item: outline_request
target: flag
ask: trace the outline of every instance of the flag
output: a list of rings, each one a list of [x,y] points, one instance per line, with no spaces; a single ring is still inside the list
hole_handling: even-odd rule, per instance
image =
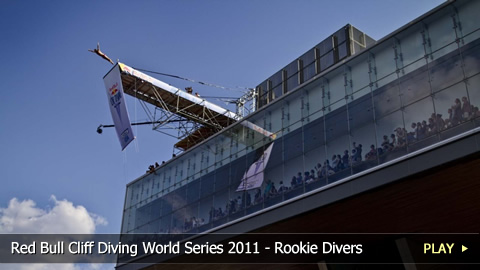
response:
[[[104,83],[106,88],[107,96],[112,117],[120,144],[121,144],[122,152],[128,144],[134,139],[134,135],[131,126],[126,106],[120,72],[120,69],[117,64],[104,78]]]
[[[263,183],[264,179],[264,169],[266,168],[274,143],[273,143],[267,148],[259,159],[253,163],[245,173],[238,188],[237,188],[236,192],[249,190],[261,187]]]

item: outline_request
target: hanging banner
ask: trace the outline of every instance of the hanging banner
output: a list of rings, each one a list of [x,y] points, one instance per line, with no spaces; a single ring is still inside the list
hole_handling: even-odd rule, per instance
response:
[[[237,188],[236,192],[249,190],[261,187],[263,183],[264,179],[264,169],[266,168],[274,143],[272,143],[264,152],[260,158],[252,164],[249,168],[245,173],[238,188]]]
[[[122,84],[121,80],[120,69],[117,64],[104,78],[104,83],[106,88],[107,96],[113,121],[114,123],[118,138],[120,142],[122,150],[123,151],[130,142],[134,140],[134,135],[131,126],[128,114],[124,97],[124,93]]]

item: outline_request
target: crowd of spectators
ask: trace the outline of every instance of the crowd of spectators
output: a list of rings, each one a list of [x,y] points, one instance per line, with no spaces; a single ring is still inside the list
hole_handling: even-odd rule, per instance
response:
[[[378,148],[372,143],[367,151],[363,156],[363,145],[353,142],[351,152],[347,149],[341,154],[334,154],[331,158],[318,163],[310,170],[303,172],[299,172],[291,178],[290,186],[285,186],[281,180],[278,187],[269,179],[266,180],[263,191],[259,188],[254,191],[253,201],[250,192],[243,192],[242,195],[227,201],[224,208],[220,207],[216,208],[212,206],[209,212],[209,219],[208,223],[215,221],[254,205],[262,203],[266,200],[277,196],[289,191],[328,177],[340,171],[346,170],[363,162],[376,160],[380,157],[404,148],[409,144],[413,144],[437,133],[465,122],[480,116],[479,108],[471,105],[465,96],[461,100],[458,98],[454,100],[454,104],[448,110],[448,118],[443,118],[442,114],[432,113],[430,118],[426,120],[410,123],[411,130],[409,131],[402,127],[397,127],[390,136],[384,135],[381,143]],[[193,218],[185,218],[183,231],[185,232],[202,225],[207,224],[204,219]]]

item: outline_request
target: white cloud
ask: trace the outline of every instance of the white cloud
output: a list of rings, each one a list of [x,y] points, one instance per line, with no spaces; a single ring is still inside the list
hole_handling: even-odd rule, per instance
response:
[[[34,234],[86,234],[95,233],[96,226],[104,226],[108,224],[107,220],[103,216],[88,212],[86,208],[80,205],[75,205],[71,202],[67,200],[58,200],[53,194],[50,199],[54,205],[46,209],[39,208],[34,201],[29,199],[20,201],[16,198],[11,199],[6,208],[0,208],[0,233],[19,234],[25,233]],[[111,269],[114,267],[110,264],[11,264],[0,265],[1,269],[18,270],[54,270],[58,269],[73,270],[90,270]]]
[[[34,200],[26,200],[20,201],[16,198],[11,199],[7,208],[0,208],[0,233],[52,233],[57,234],[61,233],[68,234],[72,233],[79,234],[85,234],[94,233],[97,225],[107,225],[106,219],[98,215],[88,212],[86,208],[80,205],[75,206],[73,203],[67,200],[58,200],[52,194],[51,200],[54,204],[52,208],[46,210],[36,207]]]

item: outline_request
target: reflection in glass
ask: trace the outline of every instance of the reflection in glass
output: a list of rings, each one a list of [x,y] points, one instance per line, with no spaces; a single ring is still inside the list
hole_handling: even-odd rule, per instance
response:
[[[461,82],[457,84],[450,87],[449,88],[435,94],[434,103],[435,101],[435,107],[438,113],[441,114],[445,122],[445,128],[450,128],[460,124],[465,121],[468,120],[471,112],[471,104],[468,98],[465,84]],[[465,115],[463,111],[464,111],[465,109]]]
[[[435,92],[439,91],[463,79],[463,73],[461,65],[461,60],[459,55],[455,53],[454,55],[448,56],[448,59],[440,59],[432,63],[430,70],[430,74],[432,90]]]
[[[404,118],[406,125],[405,132],[401,133],[406,136],[406,141],[402,139],[402,145],[406,142],[410,143],[409,150],[412,151],[425,147],[438,141],[437,133],[443,130],[444,122],[441,114],[437,114],[434,110],[433,102],[431,97],[428,97],[410,105],[404,109]],[[396,132],[398,142],[398,138],[399,132]]]
[[[398,87],[397,82],[393,82],[373,92],[373,96],[375,113],[376,118],[380,118],[394,111],[399,109],[401,105]]]
[[[403,116],[401,111],[396,111],[376,121],[377,125],[377,137],[376,135],[378,148],[382,148],[379,154],[379,162],[382,163],[396,158],[402,155],[404,151],[402,147],[397,147],[397,129],[404,130],[403,120]]]
[[[478,75],[468,79],[467,85],[468,89],[468,95],[470,103],[472,107],[472,111],[470,115],[470,118],[478,118],[480,117],[480,113],[479,109],[480,105],[480,75]]]
[[[399,86],[402,103],[405,106],[409,104],[427,96],[431,93],[428,74],[426,65],[423,67],[400,78],[400,82]]]

